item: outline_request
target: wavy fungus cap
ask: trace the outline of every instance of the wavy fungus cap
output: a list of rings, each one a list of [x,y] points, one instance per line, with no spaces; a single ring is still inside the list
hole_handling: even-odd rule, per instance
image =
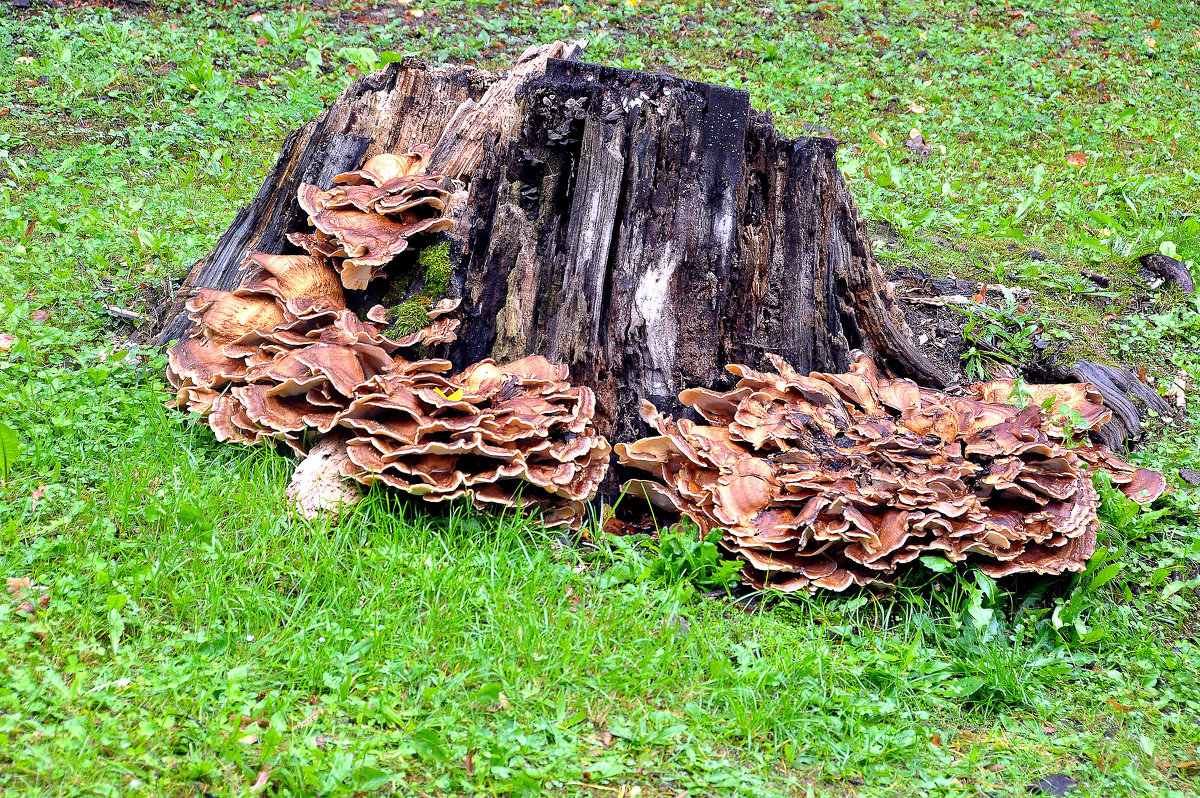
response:
[[[1029,386],[1035,403],[1023,409],[1000,403],[1012,394],[1011,382],[969,386],[970,396],[955,396],[880,376],[871,361],[859,352],[849,373],[800,375],[778,357],[770,358],[777,375],[731,365],[739,381],[731,391],[687,389],[679,397],[708,423],[673,421],[646,404],[641,414],[658,435],[615,447],[621,463],[652,476],[628,481],[626,489],[662,509],[673,510],[694,520],[704,533],[720,528],[725,548],[745,561],[744,576],[751,585],[787,591],[841,590],[877,582],[891,583],[901,567],[927,552],[976,565],[993,577],[1022,572],[1050,574],[1081,570],[1096,547],[1097,499],[1090,473],[1106,470],[1116,485],[1137,501],[1153,501],[1166,486],[1161,475],[1127,464],[1102,447],[1063,445],[1070,425],[1077,434],[1106,422],[1108,414],[1089,385]]]

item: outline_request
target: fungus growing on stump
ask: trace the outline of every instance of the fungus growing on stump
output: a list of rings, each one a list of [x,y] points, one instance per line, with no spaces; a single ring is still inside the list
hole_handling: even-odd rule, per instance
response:
[[[654,477],[628,481],[626,490],[667,511],[691,518],[704,534],[720,528],[724,547],[745,562],[744,576],[751,585],[785,591],[845,590],[851,586],[893,581],[902,567],[928,552],[975,565],[992,577],[1022,572],[1050,574],[1082,570],[1096,545],[1098,499],[1090,473],[1103,469],[1130,499],[1148,504],[1166,488],[1161,475],[1126,464],[1106,449],[1079,444],[1064,429],[1067,412],[1078,433],[1101,425],[1110,416],[1087,385],[1030,386],[1030,393],[1054,406],[1049,414],[1033,403],[1023,409],[989,400],[1010,400],[1014,385],[995,383],[969,387],[973,397],[953,396],[903,380],[880,377],[872,360],[858,352],[850,373],[800,375],[779,357],[771,356],[775,375],[731,365],[739,380],[733,391],[685,390],[678,398],[709,423],[670,419],[646,403],[641,416],[659,435],[615,446],[620,462]]]
[[[292,495],[341,498],[340,479],[382,484],[436,501],[459,496],[484,506],[537,505],[549,522],[578,525],[608,466],[609,441],[619,442],[624,463],[650,473],[629,487],[659,505],[725,531],[726,546],[745,560],[751,583],[811,590],[888,580],[923,551],[980,564],[991,573],[1026,570],[1054,573],[1078,568],[1094,545],[1096,496],[1087,474],[1103,468],[1128,495],[1145,502],[1164,489],[1161,477],[1126,464],[1104,449],[1066,445],[1109,415],[1088,386],[1052,387],[1015,409],[1006,384],[974,386],[969,397],[940,393],[953,379],[918,349],[836,163],[836,141],[783,136],[744,92],[668,76],[577,62],[577,43],[530,48],[506,74],[408,59],[355,81],[327,111],[288,137],[279,161],[212,251],[192,268],[164,321],[163,344],[195,328],[171,353],[171,376],[180,405],[204,414],[223,440],[286,442],[300,453],[319,440],[320,460],[307,461]],[[1099,431],[1109,441],[1139,430],[1137,409],[1113,385],[1090,379],[1122,422]],[[689,407],[709,423],[672,419]]]
[[[440,360],[405,363],[361,386],[359,397],[339,416],[339,423],[358,434],[348,442],[348,461],[342,464],[342,473],[367,484],[378,482],[434,502],[469,496],[481,509],[524,506],[541,509],[544,524],[578,527],[585,518],[585,508],[607,471],[610,447],[591,425],[595,398],[589,388],[571,386],[565,379],[566,369],[537,356],[500,366],[487,359],[454,376],[442,376],[452,365]]]
[[[177,391],[176,404],[204,416],[219,440],[249,444],[280,440],[302,456],[312,441],[320,441],[299,470],[288,496],[309,516],[328,506],[350,504],[360,495],[340,482],[347,477],[368,485],[378,482],[433,502],[466,496],[484,508],[525,506],[539,511],[546,524],[578,527],[607,469],[610,447],[593,429],[594,396],[588,388],[570,386],[565,368],[534,356],[501,366],[487,359],[452,377],[449,360],[404,358],[399,352],[453,342],[460,320],[453,315],[459,301],[442,298],[427,311],[428,326],[396,339],[382,330],[388,314],[379,304],[366,311],[366,322],[346,307],[345,291],[361,289],[419,234],[441,231],[449,221],[440,215],[449,195],[440,176],[421,174],[424,149],[404,154],[375,156],[359,170],[337,176],[346,185],[324,193],[309,184],[300,187],[301,201],[318,233],[291,236],[310,245],[308,255],[248,254],[242,265],[249,272],[234,291],[203,289],[186,305],[193,327],[188,337],[169,349],[168,378]]]
[[[418,235],[443,232],[453,226],[453,220],[444,215],[453,187],[449,178],[424,172],[429,149],[423,147],[401,155],[386,153],[370,158],[362,169],[336,175],[335,186],[326,192],[311,184],[301,184],[297,201],[316,230],[313,234],[293,233],[287,236],[292,243],[332,263],[348,290],[364,290],[371,280],[382,275],[385,266],[408,247],[409,239]]]

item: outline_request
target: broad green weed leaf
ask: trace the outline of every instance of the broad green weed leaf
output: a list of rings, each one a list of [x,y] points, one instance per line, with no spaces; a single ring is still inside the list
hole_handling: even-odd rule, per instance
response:
[[[6,482],[14,465],[19,458],[21,450],[20,440],[15,430],[0,421],[0,474]]]
[[[936,573],[946,573],[954,570],[954,564],[945,557],[938,555],[922,555],[919,559],[922,565]]]
[[[1103,586],[1113,579],[1124,567],[1124,563],[1116,562],[1107,566],[1096,575],[1089,586],[1089,590],[1093,591]]]

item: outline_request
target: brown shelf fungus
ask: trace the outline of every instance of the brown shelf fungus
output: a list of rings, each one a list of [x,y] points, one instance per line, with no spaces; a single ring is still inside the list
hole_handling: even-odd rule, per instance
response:
[[[406,363],[364,385],[360,396],[339,418],[339,423],[358,434],[348,442],[348,462],[343,464],[343,473],[365,483],[379,482],[433,502],[467,496],[478,506],[489,508],[524,506],[539,509],[546,524],[578,527],[585,518],[585,504],[593,498],[607,470],[610,446],[593,426],[594,396],[589,388],[571,386],[566,380],[566,369],[535,356],[501,366],[487,359],[454,376],[445,376],[451,364],[437,360]]]
[[[1129,465],[1105,449],[1063,438],[1102,425],[1109,415],[1086,385],[1031,386],[1032,396],[1046,402],[1020,408],[1007,404],[1014,386],[995,383],[970,388],[971,396],[953,396],[906,381],[881,378],[869,358],[858,352],[849,374],[798,374],[780,358],[772,358],[775,375],[732,365],[739,381],[732,391],[687,390],[679,397],[708,423],[674,421],[645,404],[641,416],[660,434],[616,447],[620,461],[653,477],[628,482],[628,492],[695,521],[703,533],[722,529],[724,547],[744,561],[744,576],[753,586],[788,591],[844,590],[852,586],[892,582],[903,567],[925,553],[939,554],[954,562],[969,562],[994,577],[1023,571],[1050,574],[1081,570],[1096,547],[1097,497],[1090,474],[1104,469],[1130,498],[1143,503],[1154,500],[1166,487],[1161,475]]]
[[[409,239],[423,233],[430,234],[446,231],[454,222],[445,214],[452,192],[452,182],[443,176],[424,173],[427,151],[420,149],[400,155],[386,153],[370,158],[362,169],[337,175],[332,188],[325,192],[312,184],[302,184],[298,192],[298,201],[315,229],[313,233],[291,233],[288,240],[317,257],[328,259],[337,271],[346,289],[361,290],[394,258],[408,248]]]
[[[607,470],[610,447],[593,426],[595,400],[590,389],[569,385],[566,368],[534,356],[501,366],[488,359],[452,377],[448,360],[404,358],[400,352],[454,342],[459,324],[457,300],[442,299],[427,311],[427,326],[395,339],[384,334],[387,312],[377,305],[360,318],[346,306],[345,290],[361,288],[407,244],[408,236],[442,229],[451,222],[441,216],[448,194],[440,177],[422,174],[424,153],[419,151],[374,157],[360,170],[337,176],[342,185],[324,193],[310,185],[300,188],[300,201],[318,229],[315,234],[293,234],[290,238],[310,252],[306,255],[249,254],[243,264],[247,274],[234,291],[201,290],[186,306],[193,324],[189,336],[170,349],[167,376],[176,391],[176,405],[202,415],[219,440],[247,444],[282,441],[301,456],[313,450],[298,470],[289,495],[305,516],[352,503],[362,494],[341,482],[348,478],[368,485],[379,482],[433,502],[465,496],[482,508],[529,508],[540,512],[546,524],[578,527]]]

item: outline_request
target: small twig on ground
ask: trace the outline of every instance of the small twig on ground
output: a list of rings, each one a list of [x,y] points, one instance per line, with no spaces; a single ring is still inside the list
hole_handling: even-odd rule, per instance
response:
[[[144,323],[150,321],[149,317],[142,314],[115,306],[109,305],[104,305],[105,311],[110,315],[116,318],[129,322],[135,322]]]

